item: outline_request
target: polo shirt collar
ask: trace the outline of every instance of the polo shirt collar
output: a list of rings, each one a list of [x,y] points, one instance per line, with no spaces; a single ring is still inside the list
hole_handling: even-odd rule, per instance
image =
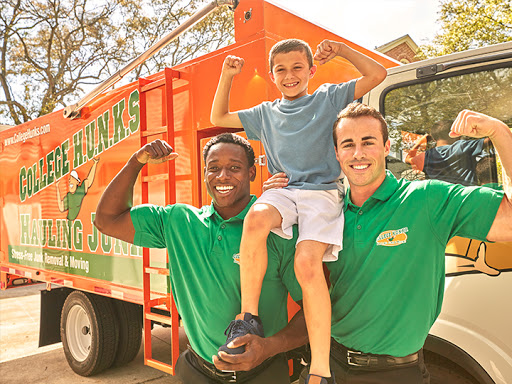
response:
[[[235,220],[237,219],[240,220],[244,220],[245,217],[248,211],[257,199],[256,195],[251,195],[251,199],[250,201],[244,209],[237,215],[225,221]],[[210,217],[214,215],[221,220],[224,221],[224,219],[219,215],[214,206],[212,200],[212,202],[205,212],[205,217]]]
[[[398,181],[392,173],[388,170],[386,170],[386,176],[383,182],[370,198],[365,203],[365,204],[369,201],[373,199],[385,201],[391,197],[395,193],[398,188]],[[356,207],[352,202],[350,196],[350,187],[349,187],[346,194],[344,208],[345,212],[349,207]]]

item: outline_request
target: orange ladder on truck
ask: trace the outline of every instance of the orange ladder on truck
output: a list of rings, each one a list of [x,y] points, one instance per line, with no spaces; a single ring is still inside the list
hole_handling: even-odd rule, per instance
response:
[[[170,287],[169,278],[169,256],[166,251],[166,268],[152,267],[150,259],[150,249],[143,247],[143,296],[144,306],[143,315],[144,349],[144,364],[173,375],[179,352],[179,316]],[[165,68],[163,77],[156,79],[139,78],[140,138],[141,147],[151,141],[152,136],[159,136],[174,148],[173,78],[180,79],[180,73],[169,68]],[[149,203],[149,183],[157,181],[165,181],[165,204],[176,204],[176,188],[175,184],[176,176],[174,161],[165,162],[166,172],[148,175],[148,166],[143,167],[141,172],[142,190],[142,204]],[[152,358],[152,339],[151,335],[152,321],[171,326],[171,347],[172,363],[170,364]],[[148,118],[146,100],[147,92],[162,87],[162,126],[148,129]],[[168,293],[164,294],[157,292],[151,288],[151,275],[167,276]],[[169,311],[170,317],[161,313]]]

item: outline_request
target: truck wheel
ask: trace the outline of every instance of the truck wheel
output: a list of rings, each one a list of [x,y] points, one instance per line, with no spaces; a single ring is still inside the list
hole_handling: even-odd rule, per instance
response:
[[[430,383],[433,384],[479,384],[474,381],[466,377],[461,375],[457,372],[452,371],[444,367],[438,366],[426,366],[430,374],[431,379]]]
[[[119,333],[117,327],[112,301],[104,297],[78,291],[73,291],[67,298],[63,305],[60,328],[61,338],[65,355],[68,363],[75,373],[84,376],[90,376],[98,373],[110,367],[116,355]]]
[[[437,355],[425,351],[425,363],[430,375],[430,383],[433,384],[479,384],[471,375],[454,363]]]
[[[142,338],[142,309],[140,305],[135,304],[118,300],[113,300],[115,313],[119,331],[119,337],[118,348],[114,363],[115,366],[121,366],[130,362],[136,357],[140,349]]]

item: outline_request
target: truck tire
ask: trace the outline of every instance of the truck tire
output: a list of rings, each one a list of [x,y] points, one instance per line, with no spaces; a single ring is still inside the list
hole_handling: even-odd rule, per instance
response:
[[[137,355],[140,349],[142,338],[142,309],[140,305],[135,304],[118,300],[113,300],[117,323],[119,331],[119,337],[118,348],[113,365],[116,366],[122,366],[132,361]]]
[[[467,377],[462,375],[457,372],[441,366],[430,366],[432,365],[426,367],[430,374],[431,384],[479,384],[473,380],[472,380]]]
[[[430,384],[480,384],[472,376],[463,369],[454,363],[448,360],[428,351],[425,351],[425,363],[430,375]]]
[[[73,291],[67,298],[63,306],[60,327],[61,338],[65,355],[68,363],[74,372],[82,376],[90,376],[98,373],[110,367],[113,363],[117,350],[119,333],[112,303],[108,298],[79,291]]]

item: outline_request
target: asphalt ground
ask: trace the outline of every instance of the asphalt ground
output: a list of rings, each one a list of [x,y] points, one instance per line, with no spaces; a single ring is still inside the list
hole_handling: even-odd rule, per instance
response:
[[[122,367],[112,368],[92,377],[82,377],[73,372],[67,363],[61,343],[39,348],[38,344],[39,340],[40,291],[46,288],[46,284],[34,284],[34,285],[11,288],[0,292],[0,383],[13,384],[19,383],[30,384],[34,383],[55,384],[85,384],[100,383],[104,384],[123,383],[136,384],[140,383],[163,384],[177,384],[181,382],[175,378],[163,372],[144,365],[142,347],[137,356],[132,362]],[[156,326],[152,331],[153,356],[162,360],[170,354],[170,329]]]

